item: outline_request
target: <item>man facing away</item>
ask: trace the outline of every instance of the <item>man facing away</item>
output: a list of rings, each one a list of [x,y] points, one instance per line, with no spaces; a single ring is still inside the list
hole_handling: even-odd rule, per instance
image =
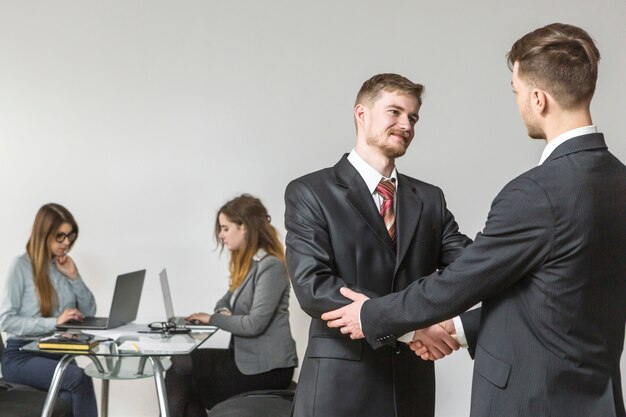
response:
[[[395,159],[403,155],[412,141],[421,103],[422,86],[396,74],[379,74],[364,83],[357,96],[354,112],[357,135],[355,147],[333,167],[309,174],[291,182],[285,191],[287,262],[295,293],[303,310],[312,317],[307,348],[294,401],[294,416],[299,417],[432,417],[434,413],[434,369],[431,362],[421,360],[404,344],[375,351],[361,340],[352,340],[337,330],[328,328],[320,318],[323,312],[343,306],[348,302],[338,291],[344,285],[374,297],[403,289],[419,277],[444,267],[457,257],[470,240],[459,232],[453,215],[448,211],[442,190],[434,186],[398,173],[395,166]],[[458,348],[458,344],[442,327],[435,325],[408,335],[408,341],[419,340],[429,346],[440,357]]]
[[[519,110],[530,137],[548,141],[539,165],[508,183],[494,201],[483,232],[447,269],[415,282],[404,291],[364,302],[366,296],[342,289],[355,303],[323,316],[334,327],[357,338],[363,335],[372,346],[379,347],[404,331],[425,326],[457,314],[480,301],[484,302],[476,320],[462,320],[475,359],[472,392],[471,417],[622,417],[626,415],[621,385],[620,358],[623,349],[626,313],[626,167],[608,151],[603,136],[592,123],[590,105],[596,83],[599,52],[590,36],[580,28],[564,24],[552,24],[527,34],[515,43],[507,57],[513,73],[511,82]]]

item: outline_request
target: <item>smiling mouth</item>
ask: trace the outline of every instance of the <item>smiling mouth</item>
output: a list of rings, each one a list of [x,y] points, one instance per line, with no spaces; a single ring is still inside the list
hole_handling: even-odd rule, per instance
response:
[[[404,139],[402,140],[407,140],[409,137],[409,133],[405,131],[392,130],[390,133],[390,136],[394,136]]]

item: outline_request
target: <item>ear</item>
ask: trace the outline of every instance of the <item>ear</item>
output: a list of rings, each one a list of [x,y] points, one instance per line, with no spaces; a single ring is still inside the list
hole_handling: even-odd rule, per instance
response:
[[[354,109],[354,114],[355,120],[357,124],[362,126],[365,122],[367,115],[367,108],[362,104],[357,104]]]
[[[537,114],[542,115],[547,111],[548,103],[548,93],[544,90],[536,88],[532,90],[530,98],[532,107]]]

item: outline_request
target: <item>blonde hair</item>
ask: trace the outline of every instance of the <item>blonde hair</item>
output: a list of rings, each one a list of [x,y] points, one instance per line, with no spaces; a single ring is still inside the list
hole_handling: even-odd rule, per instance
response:
[[[377,100],[382,92],[396,92],[416,99],[421,106],[422,102],[422,95],[424,88],[423,84],[414,83],[408,79],[400,75],[391,73],[384,73],[375,75],[363,83],[358,93],[355,101],[355,105],[360,104],[368,105]]]
[[[229,265],[230,275],[230,283],[229,287],[231,291],[239,287],[247,275],[252,265],[254,255],[261,249],[285,262],[284,249],[276,230],[270,223],[271,219],[265,207],[259,199],[248,194],[244,194],[225,203],[219,210],[216,216],[214,236],[222,251],[225,245],[219,238],[220,230],[219,215],[223,214],[230,221],[240,226],[244,225],[246,231],[243,244],[239,249],[231,252]]]

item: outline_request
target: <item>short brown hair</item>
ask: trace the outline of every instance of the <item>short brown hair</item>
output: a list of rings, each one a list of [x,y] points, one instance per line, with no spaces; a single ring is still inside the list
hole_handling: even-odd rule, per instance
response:
[[[377,100],[382,91],[389,92],[398,92],[402,94],[416,98],[421,106],[422,100],[421,96],[424,89],[423,85],[415,83],[400,75],[391,73],[384,73],[375,75],[363,83],[357,95],[355,105],[360,104],[369,104]]]
[[[515,62],[519,62],[518,74],[526,81],[549,92],[564,109],[569,109],[590,102],[595,90],[600,54],[589,34],[581,28],[566,24],[554,23],[530,32],[515,42],[507,56],[508,66],[512,70]]]

